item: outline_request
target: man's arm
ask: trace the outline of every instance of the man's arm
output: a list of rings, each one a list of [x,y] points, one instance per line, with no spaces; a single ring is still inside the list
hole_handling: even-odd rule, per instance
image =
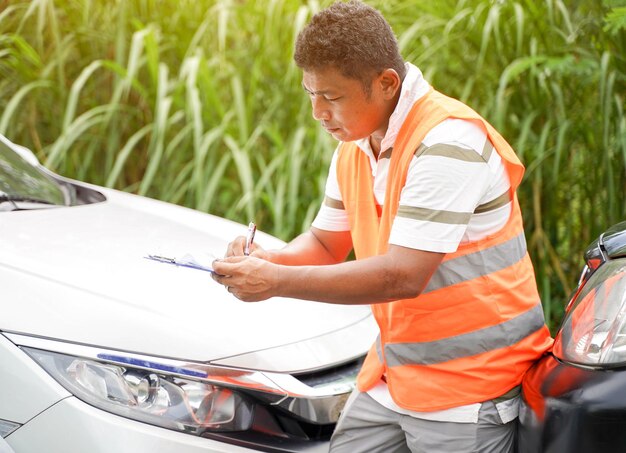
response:
[[[445,254],[421,251],[399,246],[390,245],[386,254],[361,260],[328,265],[286,266],[251,257],[236,256],[217,261],[213,265],[215,272],[223,275],[213,276],[215,280],[224,285],[238,298],[245,301],[258,301],[277,296],[290,297],[339,304],[355,305],[385,302],[418,296],[424,288]]]

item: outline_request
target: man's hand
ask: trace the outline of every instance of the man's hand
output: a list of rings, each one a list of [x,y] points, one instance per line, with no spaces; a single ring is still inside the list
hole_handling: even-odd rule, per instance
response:
[[[244,249],[245,251],[246,237],[244,236],[237,236],[233,241],[228,244],[226,253],[225,258],[237,256],[245,256]],[[250,247],[250,256],[251,256],[265,260],[269,260],[270,253],[264,249],[256,243],[253,243]]]
[[[294,266],[301,265],[313,265],[336,264],[344,261],[352,248],[350,231],[337,232],[323,231],[313,227],[308,231],[298,236],[282,249],[265,250],[255,242],[251,245],[249,256],[259,258],[277,264]],[[238,236],[228,244],[225,257],[245,256],[244,252],[246,241],[246,236]]]
[[[246,302],[253,302],[265,300],[276,295],[278,286],[280,266],[271,263],[255,256],[239,256],[230,256],[221,260],[217,260],[213,262],[213,268],[218,275],[213,274],[213,279],[226,287],[229,292],[239,299]],[[237,238],[232,244],[240,238]]]

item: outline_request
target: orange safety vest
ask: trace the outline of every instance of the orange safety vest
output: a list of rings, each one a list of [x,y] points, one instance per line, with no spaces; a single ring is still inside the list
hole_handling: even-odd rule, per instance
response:
[[[352,239],[357,260],[386,253],[392,222],[397,212],[401,193],[413,155],[429,131],[446,118],[459,118],[476,122],[486,133],[502,159],[509,176],[511,186],[512,212],[506,225],[498,232],[478,241],[461,244],[456,252],[447,254],[421,294],[415,298],[371,305],[381,333],[367,355],[357,381],[359,390],[368,391],[385,375],[392,399],[401,407],[417,411],[435,411],[488,400],[500,396],[521,383],[523,375],[536,360],[552,346],[552,340],[545,322],[531,262],[526,249],[521,213],[515,192],[523,176],[524,168],[512,149],[496,130],[470,108],[458,101],[432,90],[414,104],[399,132],[391,157],[385,198],[380,217],[373,191],[371,169],[368,157],[352,142],[341,144],[336,168],[343,202],[349,218]]]

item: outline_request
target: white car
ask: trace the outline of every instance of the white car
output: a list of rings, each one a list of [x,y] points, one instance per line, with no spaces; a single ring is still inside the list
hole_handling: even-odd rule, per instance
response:
[[[363,359],[378,332],[368,306],[343,306],[279,298],[259,303],[244,303],[233,297],[204,271],[146,259],[149,254],[179,259],[190,253],[199,262],[223,254],[230,239],[246,233],[246,227],[217,217],[167,203],[62,178],[45,169],[30,151],[0,136],[0,453],[110,453],[139,452],[164,453],[229,452],[320,452],[328,450],[328,440]],[[265,247],[281,247],[281,241],[259,232],[254,241]]]

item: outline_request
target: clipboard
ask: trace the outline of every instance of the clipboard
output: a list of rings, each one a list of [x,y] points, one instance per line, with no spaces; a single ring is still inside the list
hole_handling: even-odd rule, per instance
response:
[[[207,259],[200,260],[189,254],[185,255],[181,258],[166,257],[161,255],[149,254],[143,258],[155,261],[180,267],[195,269],[204,271],[218,275],[212,268],[212,261],[216,258],[212,256],[207,256]]]

